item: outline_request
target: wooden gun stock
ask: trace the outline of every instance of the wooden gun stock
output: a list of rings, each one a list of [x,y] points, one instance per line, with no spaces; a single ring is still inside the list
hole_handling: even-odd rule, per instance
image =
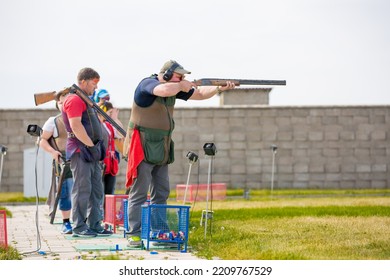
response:
[[[192,82],[198,86],[225,86],[227,82],[228,81],[229,81],[233,82],[236,86],[245,85],[278,85],[285,86],[287,81],[283,80],[256,80],[236,79],[222,79],[206,78],[202,78],[204,79],[195,80]]]
[[[51,92],[38,93],[34,94],[35,105],[37,106],[48,102],[56,99],[56,95],[60,93],[61,93],[64,95],[69,93],[70,92],[70,88],[66,88],[58,92],[55,91]]]
[[[57,91],[55,91],[51,92],[39,93],[34,94],[35,105],[37,106],[48,102],[54,100],[55,100],[56,92]]]

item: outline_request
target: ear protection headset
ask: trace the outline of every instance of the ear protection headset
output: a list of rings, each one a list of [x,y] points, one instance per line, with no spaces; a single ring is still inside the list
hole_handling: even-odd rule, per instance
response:
[[[169,81],[172,77],[175,69],[181,65],[176,62],[174,62],[170,68],[166,70],[163,76],[163,78],[165,81]]]

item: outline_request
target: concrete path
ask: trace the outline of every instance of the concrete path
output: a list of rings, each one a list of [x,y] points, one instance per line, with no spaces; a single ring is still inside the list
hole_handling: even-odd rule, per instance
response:
[[[60,233],[61,224],[59,215],[54,224],[50,224],[48,213],[48,206],[44,205],[19,205],[15,206],[11,205],[3,205],[12,212],[13,217],[7,219],[8,244],[16,249],[22,254],[24,260],[52,260],[97,259],[104,256],[110,256],[114,259],[157,260],[195,260],[199,259],[191,253],[190,247],[185,254],[176,249],[169,249],[158,247],[148,250],[134,249],[127,247],[127,241],[124,237],[121,229],[117,233],[109,237],[83,238],[75,238],[70,235],[65,235]]]

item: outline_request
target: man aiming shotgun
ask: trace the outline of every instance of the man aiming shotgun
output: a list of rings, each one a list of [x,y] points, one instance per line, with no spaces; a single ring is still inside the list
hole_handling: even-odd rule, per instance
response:
[[[128,205],[128,223],[129,227],[128,242],[130,246],[141,246],[141,206],[147,201],[147,194],[150,189],[151,204],[166,205],[170,190],[168,172],[168,165],[174,161],[174,144],[172,140],[172,133],[174,129],[173,113],[176,99],[189,100],[202,100],[210,98],[216,94],[234,88],[235,84],[230,81],[224,81],[222,86],[207,86],[198,88],[196,84],[185,79],[185,75],[191,73],[173,59],[165,63],[159,73],[145,78],[139,83],[135,91],[133,103],[124,146],[124,153],[128,155],[128,161],[126,177],[126,186],[129,190]],[[151,217],[151,225],[161,225],[161,228],[153,228],[156,230],[168,228],[163,211],[155,214]]]

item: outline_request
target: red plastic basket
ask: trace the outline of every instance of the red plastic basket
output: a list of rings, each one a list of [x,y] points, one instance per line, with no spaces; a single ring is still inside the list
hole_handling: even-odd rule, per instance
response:
[[[6,211],[4,210],[0,210],[0,246],[6,247],[8,246],[7,233],[7,226],[6,215]]]
[[[202,201],[206,201],[207,196],[207,192],[208,184],[190,184],[187,189],[186,198],[186,202]],[[209,199],[216,200],[222,200],[226,199],[226,183],[214,183],[210,185],[209,195]],[[183,201],[184,199],[185,191],[187,186],[184,184],[177,184],[176,187],[176,201]]]
[[[116,228],[120,226],[124,226],[124,215],[125,211],[123,203],[123,200],[128,198],[128,195],[106,195],[105,198],[105,204],[104,223],[113,227],[113,230],[115,234],[116,232]]]

